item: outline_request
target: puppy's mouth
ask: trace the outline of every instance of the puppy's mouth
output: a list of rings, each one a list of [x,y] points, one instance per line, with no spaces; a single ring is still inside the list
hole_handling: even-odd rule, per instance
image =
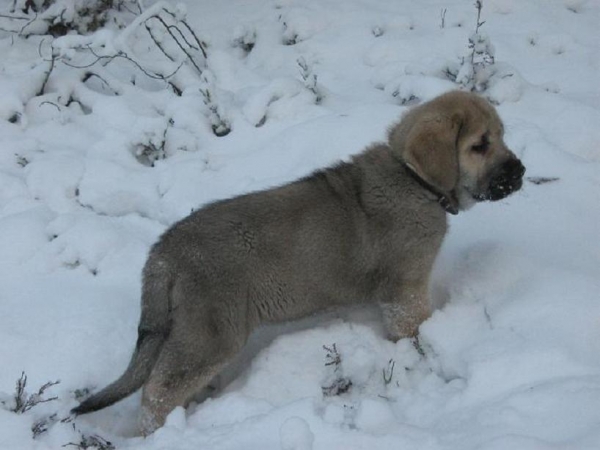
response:
[[[499,171],[493,176],[487,190],[482,193],[472,194],[474,199],[478,201],[495,201],[500,200],[517,191],[522,187],[523,181],[523,176],[526,170],[521,161],[515,158],[509,160],[501,166]]]

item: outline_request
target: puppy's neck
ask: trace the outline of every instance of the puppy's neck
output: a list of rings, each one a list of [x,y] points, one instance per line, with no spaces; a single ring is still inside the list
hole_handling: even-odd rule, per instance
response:
[[[365,167],[371,167],[380,175],[393,177],[394,179],[399,176],[412,180],[427,191],[427,197],[433,197],[445,211],[456,216],[459,210],[459,202],[455,191],[454,190],[447,194],[444,193],[418,175],[405,161],[397,156],[388,145],[382,144],[375,144],[362,153],[357,155],[352,159],[359,165]],[[409,176],[407,178],[404,172]]]
[[[430,183],[422,178],[410,165],[404,161],[400,161],[405,168],[408,174],[423,187],[428,190],[437,197],[437,200],[441,207],[448,213],[453,215],[457,215],[459,211],[459,202],[454,188],[448,195],[442,192]]]

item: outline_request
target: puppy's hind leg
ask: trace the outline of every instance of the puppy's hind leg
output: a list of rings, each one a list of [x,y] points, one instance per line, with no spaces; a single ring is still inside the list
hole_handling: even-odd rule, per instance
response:
[[[174,336],[166,342],[159,358],[148,380],[143,388],[142,399],[142,409],[140,419],[140,427],[143,435],[147,435],[164,425],[166,418],[171,411],[178,406],[185,406],[227,365],[243,345],[223,347],[222,343],[218,344],[213,340],[192,345]]]

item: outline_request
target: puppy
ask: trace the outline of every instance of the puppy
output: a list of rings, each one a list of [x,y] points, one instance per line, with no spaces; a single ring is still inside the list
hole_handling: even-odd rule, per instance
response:
[[[109,406],[143,387],[141,427],[145,435],[162,426],[168,413],[177,406],[184,405],[241,351],[251,332],[261,324],[297,319],[328,308],[368,302],[379,304],[390,340],[415,336],[421,323],[429,317],[428,285],[431,269],[447,228],[446,213],[456,214],[479,201],[502,199],[521,187],[525,168],[503,142],[504,127],[492,105],[474,94],[456,91],[442,95],[409,111],[399,123],[391,128],[387,142],[373,145],[347,163],[341,163],[284,186],[210,204],[170,227],[152,248],[143,273],[141,316],[136,347],[128,368],[118,380],[81,403],[73,412],[79,415]]]

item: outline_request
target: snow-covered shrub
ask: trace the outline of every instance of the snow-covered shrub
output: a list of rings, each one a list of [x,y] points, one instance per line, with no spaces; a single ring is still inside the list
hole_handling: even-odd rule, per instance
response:
[[[83,34],[91,33],[106,26],[110,23],[118,28],[124,26],[125,22],[123,17],[141,13],[139,2],[135,0],[14,0],[8,14],[3,17],[4,21],[13,26],[8,28],[25,36],[48,34],[54,36],[62,36],[72,31]]]
[[[239,27],[234,30],[232,42],[232,47],[239,48],[246,54],[250,53],[253,49],[256,43],[257,35],[255,30],[244,27]]]
[[[283,45],[288,45],[286,46],[295,45],[299,39],[296,31],[293,27],[289,26],[287,22],[280,16],[280,20],[282,24],[283,29],[282,34],[282,41]]]
[[[328,347],[324,345],[323,347],[326,352],[326,359],[325,366],[329,368],[329,372],[321,387],[324,396],[335,396],[343,394],[349,391],[352,386],[352,382],[348,377],[344,376],[341,356],[338,351],[335,342],[332,346]]]
[[[31,425],[32,438],[36,439],[45,433],[52,427],[56,425],[66,426],[68,423],[77,437],[77,441],[64,444],[63,447],[71,447],[82,449],[114,450],[115,446],[109,441],[96,434],[87,434],[78,429],[73,422],[74,417],[72,415],[60,416],[58,411],[50,413],[46,412],[46,414],[38,415]],[[27,375],[23,371],[20,377],[16,382],[15,391],[12,395],[2,395],[0,399],[0,403],[4,409],[19,414],[24,414],[41,404],[58,400],[58,396],[50,397],[46,397],[46,391],[50,388],[60,383],[60,381],[50,381],[44,384],[35,392],[31,394],[27,392]]]
[[[23,371],[21,376],[16,380],[15,391],[12,395],[2,395],[0,402],[4,408],[11,412],[18,414],[24,414],[41,404],[58,400],[58,396],[50,397],[46,397],[46,391],[60,382],[58,381],[51,381],[44,384],[35,392],[31,394],[27,392],[27,375]],[[60,420],[57,413],[43,415],[32,424],[31,429],[33,438],[36,438],[47,431],[52,425]]]
[[[155,4],[139,15],[126,27],[117,33],[106,28],[88,36],[71,35],[58,38],[52,42],[52,55],[71,67],[85,69],[87,73],[95,75],[94,71],[99,67],[113,66],[117,62],[129,67],[126,83],[130,85],[137,85],[142,74],[146,79],[168,84],[179,96],[187,83],[198,82],[206,66],[206,44],[200,40],[195,32],[186,22],[184,9],[160,2]],[[140,87],[154,87],[150,82]],[[122,69],[114,72],[123,73]]]
[[[207,112],[206,114],[214,134],[219,137],[223,137],[230,133],[231,129],[230,121],[226,117],[220,103],[216,97],[219,92],[215,84],[214,77],[210,71],[205,71],[202,77],[202,85],[199,89],[204,103],[207,108]]]
[[[381,80],[376,82],[376,87],[382,90],[394,98],[397,103],[403,106],[410,106],[418,103],[425,99],[431,98],[441,94],[453,88],[453,83],[448,80],[435,76],[433,71],[412,70],[411,68],[405,68],[404,74],[395,74],[392,76],[383,76]]]
[[[316,104],[320,104],[323,99],[324,95],[317,83],[317,76],[313,70],[313,66],[308,64],[304,57],[300,57],[297,61],[300,70],[300,74],[304,83],[305,87],[314,95]]]
[[[32,425],[31,429],[33,438],[35,439],[39,437],[43,434],[47,432],[53,424],[54,425],[58,420],[57,414],[55,413],[49,416],[45,416],[38,420]]]
[[[127,134],[132,138],[123,145],[139,162],[147,166],[154,166],[155,162],[169,156],[176,150],[197,150],[199,140],[189,133],[189,123],[206,124],[202,129],[211,130],[215,136],[227,135],[231,129],[226,112],[219,102],[223,96],[207,63],[207,45],[187,23],[185,8],[158,1],[138,15],[123,29],[111,30],[107,27],[87,35],[74,33],[42,42],[40,52],[43,56],[38,69],[37,89],[23,103],[31,103],[31,96],[52,98],[52,102],[59,113],[76,104],[83,115],[105,109],[107,120],[112,121],[110,104],[119,103],[136,112],[137,123],[131,123]],[[20,123],[24,108],[17,105],[3,116],[8,120],[14,116]],[[195,121],[191,119],[180,120],[184,115],[195,117]],[[177,102],[185,96],[187,100]],[[197,103],[192,106],[191,98]],[[118,124],[127,127],[125,123]]]
[[[30,394],[26,391],[27,383],[27,375],[23,371],[20,377],[17,381],[14,396],[0,400],[0,403],[8,410],[17,414],[22,414],[30,410],[39,404],[57,400],[57,397],[44,398],[46,390],[59,383],[59,381],[47,382],[39,388],[37,392]]]
[[[151,127],[136,141],[132,147],[132,152],[138,161],[139,162],[147,166],[153,167],[156,161],[165,159],[167,155],[165,150],[168,128],[174,124],[170,119],[164,126],[155,127]],[[162,122],[159,118],[157,122]]]
[[[329,20],[322,16],[315,14],[315,10],[309,7],[296,6],[298,7],[285,7],[280,15],[278,19],[281,26],[281,44],[288,46],[292,46],[307,40],[321,31],[327,29],[330,25]]]
[[[100,436],[96,434],[87,434],[76,428],[73,423],[73,429],[78,435],[78,440],[75,442],[70,442],[62,446],[65,447],[70,447],[81,450],[93,449],[98,450],[114,450],[116,447],[111,442]]]
[[[475,30],[468,39],[468,50],[459,60],[449,63],[444,70],[445,77],[457,84],[463,89],[483,93],[493,103],[498,104],[508,101],[514,102],[521,98],[526,82],[515,69],[507,64],[497,62],[495,56],[495,49],[488,35],[481,31],[481,27],[486,23],[481,18],[483,4],[482,0],[476,0],[477,17]]]
[[[481,21],[481,14],[483,5],[481,0],[476,0],[475,5],[477,12],[477,18],[475,30],[469,38],[468,49],[468,53],[462,57],[459,63],[449,65],[446,72],[449,79],[450,79],[466,89],[480,92],[485,91],[494,72],[493,68],[495,61],[495,49],[488,36],[480,30],[486,21]]]

